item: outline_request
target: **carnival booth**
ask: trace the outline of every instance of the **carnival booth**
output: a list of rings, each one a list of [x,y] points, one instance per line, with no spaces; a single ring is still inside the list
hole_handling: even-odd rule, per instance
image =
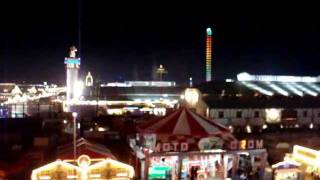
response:
[[[287,154],[285,158],[284,157],[285,161],[289,161],[288,160],[296,162],[296,163],[300,165],[298,166],[299,170],[299,178],[302,179],[320,179],[320,151],[301,146],[297,145],[294,145],[292,154]]]
[[[265,168],[267,164],[267,152],[265,148],[264,147],[264,143],[263,139],[247,138],[249,139],[243,139],[236,141],[232,141],[230,144],[227,148],[227,152],[228,154],[232,154],[234,158],[233,165],[232,177],[235,178],[235,176],[250,176],[253,178],[258,177],[260,178],[265,176]]]
[[[70,159],[68,160],[61,160],[59,159],[53,162],[36,169],[32,170],[31,180],[57,179],[73,179],[78,180],[97,179],[102,180],[119,179],[128,180],[132,179],[134,175],[134,171],[133,167],[115,160],[107,158],[108,159],[93,159],[86,155],[80,155],[77,160]]]
[[[207,179],[211,178],[224,179],[231,176],[228,172],[230,172],[233,166],[234,154],[228,154],[226,150],[230,143],[236,140],[227,128],[195,113],[187,108],[181,108],[161,119],[154,120],[142,125],[138,129],[139,133],[136,138],[130,140],[130,144],[136,156],[139,160],[141,172],[140,173],[141,179],[198,179]]]
[[[101,145],[96,144],[90,142],[85,139],[81,138],[76,141],[76,148],[73,147],[72,144],[67,144],[63,146],[58,147],[57,160],[36,169],[32,170],[31,180],[62,179],[87,180],[91,180],[95,179],[104,180],[116,179],[129,180],[134,177],[134,170],[132,166],[123,163],[116,160],[109,149]]]
[[[297,180],[302,179],[301,172],[300,168],[301,164],[289,159],[290,158],[285,158],[285,160],[276,164],[272,165],[273,173],[274,180]]]

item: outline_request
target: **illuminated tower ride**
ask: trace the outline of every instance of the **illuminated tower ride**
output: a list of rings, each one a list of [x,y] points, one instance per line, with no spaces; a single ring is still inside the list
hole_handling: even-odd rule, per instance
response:
[[[70,109],[70,104],[73,99],[77,98],[76,96],[78,76],[78,71],[80,67],[80,58],[77,58],[76,55],[77,49],[74,47],[76,46],[72,46],[71,48],[70,46],[69,57],[66,57],[64,62],[66,66],[66,78],[67,98],[67,111],[71,110]]]
[[[206,31],[206,80],[207,82],[212,80],[212,40],[213,42],[212,37],[212,32],[211,28],[207,28]]]

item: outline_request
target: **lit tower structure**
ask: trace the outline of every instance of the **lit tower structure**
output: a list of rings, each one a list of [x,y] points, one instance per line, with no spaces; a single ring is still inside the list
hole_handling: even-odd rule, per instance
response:
[[[85,86],[89,87],[93,86],[93,77],[89,71],[88,73],[85,80]]]
[[[212,32],[211,28],[207,28],[206,31],[206,80],[207,82],[212,80],[212,43],[213,39],[212,36]]]
[[[162,81],[163,79],[163,75],[168,73],[165,68],[164,68],[162,64],[161,64],[157,70],[156,71],[157,74],[159,74],[159,81]]]
[[[64,62],[66,66],[66,78],[67,96],[67,111],[71,110],[69,109],[71,100],[75,99],[77,95],[76,95],[78,79],[78,71],[80,67],[80,58],[76,57],[76,54],[77,50],[75,46],[72,46],[71,48],[70,46],[69,57],[66,57]]]

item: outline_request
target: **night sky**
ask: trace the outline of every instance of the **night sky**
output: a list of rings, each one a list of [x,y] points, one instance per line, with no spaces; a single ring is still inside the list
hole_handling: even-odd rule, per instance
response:
[[[80,51],[82,60],[81,71],[82,77],[88,70],[102,82],[140,79],[150,81],[152,65],[163,64],[169,72],[166,79],[186,84],[188,76],[194,77],[196,83],[204,81],[205,77],[204,69],[205,65],[205,31],[208,26],[214,28],[214,50],[213,71],[214,79],[233,78],[237,73],[245,71],[254,74],[319,75],[320,63],[320,12],[316,9],[304,9],[298,5],[296,8],[267,6],[263,4],[254,7],[242,6],[219,5],[202,3],[185,5],[161,4],[128,4],[124,2],[117,5],[105,3],[109,1],[83,0],[58,0],[54,1],[33,1],[19,2],[18,6],[14,3],[3,6],[1,11],[0,48],[0,81],[5,82],[17,82],[38,83],[45,82],[63,84],[65,80],[64,58],[67,54],[69,46],[74,44],[78,46]]]

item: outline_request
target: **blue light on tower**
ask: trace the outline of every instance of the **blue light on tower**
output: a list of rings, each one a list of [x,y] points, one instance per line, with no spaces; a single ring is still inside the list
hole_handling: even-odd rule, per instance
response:
[[[80,58],[65,58],[65,64],[71,66],[79,66],[80,64]]]

